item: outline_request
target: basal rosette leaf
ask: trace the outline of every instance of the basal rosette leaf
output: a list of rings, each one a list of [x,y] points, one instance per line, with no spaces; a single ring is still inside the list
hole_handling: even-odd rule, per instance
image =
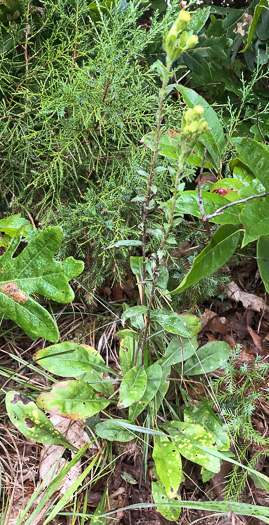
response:
[[[74,420],[84,420],[87,418],[91,417],[108,406],[109,401],[98,396],[90,385],[83,381],[79,380],[70,380],[68,381],[64,381],[54,384],[50,392],[42,392],[37,398],[37,406],[42,409],[49,411],[52,415],[56,414]]]
[[[89,382],[94,389],[106,395],[111,395],[114,391],[110,378],[109,374],[117,375],[112,369],[105,365],[104,361],[100,354],[93,348],[87,345],[69,341],[47,347],[47,348],[38,350],[33,356],[35,361],[46,370],[59,376],[68,378],[73,377]]]
[[[171,498],[176,495],[182,479],[182,467],[181,456],[177,446],[167,438],[160,436],[155,436],[153,453],[152,457],[153,457],[158,475],[165,488],[166,493],[169,498]]]
[[[120,387],[118,407],[121,408],[126,408],[140,400],[143,396],[146,390],[147,382],[147,375],[144,366],[137,365],[128,371],[123,379]]]
[[[68,281],[81,273],[84,267],[83,262],[77,261],[70,257],[61,262],[55,260],[54,256],[62,242],[62,230],[58,227],[50,227],[35,236],[17,257],[13,257],[21,239],[21,235],[15,236],[5,254],[0,257],[0,311],[15,322],[32,338],[42,337],[55,343],[59,338],[58,328],[48,312],[32,298],[30,294],[40,294],[47,298],[62,303],[73,301],[74,295]]]
[[[6,406],[9,417],[11,421],[22,434],[29,439],[41,443],[45,444],[62,445],[72,449],[72,450],[76,450],[64,437],[60,432],[56,430],[54,426],[49,419],[37,406],[33,401],[29,399],[19,392],[11,391],[6,396]]]

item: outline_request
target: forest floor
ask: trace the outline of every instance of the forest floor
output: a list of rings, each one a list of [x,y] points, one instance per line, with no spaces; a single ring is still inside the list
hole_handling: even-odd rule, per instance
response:
[[[269,437],[269,418],[268,389],[268,379],[263,383],[255,381],[255,375],[251,372],[258,355],[266,359],[269,347],[268,325],[269,319],[269,308],[266,304],[266,296],[253,259],[233,269],[235,276],[231,276],[230,292],[222,302],[216,297],[200,307],[202,327],[199,337],[199,345],[216,340],[225,340],[237,354],[235,362],[234,389],[239,403],[255,392],[255,408],[250,417],[253,430],[265,439]],[[119,457],[108,469],[108,474],[90,484],[88,492],[79,488],[76,503],[77,511],[93,514],[103,495],[107,494],[105,512],[117,509],[117,513],[106,520],[107,525],[162,525],[170,523],[154,508],[138,508],[134,510],[120,510],[126,506],[152,502],[151,490],[152,468],[151,458],[148,457],[146,468],[143,458],[143,446],[134,440],[126,444],[114,443],[111,452],[113,457]],[[10,422],[1,404],[2,423],[0,427],[2,451],[2,485],[4,497],[2,504],[8,508],[4,525],[16,525],[20,510],[26,506],[45,471],[49,456],[42,445],[31,442],[22,436]],[[104,297],[90,305],[79,299],[79,290],[76,302],[63,308],[57,316],[62,340],[79,340],[96,348],[100,342],[110,367],[117,361],[118,341],[115,336],[117,329],[109,309],[109,301]],[[18,375],[2,379],[2,389],[6,391],[16,387],[18,377],[25,389],[44,386],[48,380],[31,366],[33,353],[46,345],[42,339],[33,342],[17,328],[5,321],[6,332],[1,341],[0,367]],[[193,501],[223,500],[226,483],[225,476],[231,474],[230,463],[224,462],[220,473],[207,483],[203,483],[199,466],[185,460],[183,467],[185,478],[180,489],[182,499]],[[177,524],[186,525],[199,522],[210,525],[239,524],[257,525],[265,523],[257,518],[231,515],[225,518],[203,511],[183,509]],[[256,487],[249,478],[239,497],[239,501],[269,506],[265,490]],[[236,441],[236,447],[247,448],[246,461],[250,461],[253,456],[263,449],[262,445],[251,443],[242,427]],[[196,381],[191,393],[190,386],[184,385],[187,392],[193,397],[207,394],[207,383]],[[51,522],[56,525],[80,523],[76,519],[60,515]],[[269,467],[262,456],[256,468],[269,476]],[[41,512],[31,523],[35,525],[44,523],[45,519]],[[249,381],[240,372],[240,368],[247,365]],[[125,296],[124,287],[113,292]],[[169,402],[173,403],[173,388],[168,395]],[[220,370],[216,372],[221,377],[224,371]],[[111,296],[111,305],[116,303]],[[85,493],[88,501],[85,508]],[[233,286],[239,287],[233,293]],[[225,395],[225,382],[222,388]],[[218,406],[213,409],[218,413]]]

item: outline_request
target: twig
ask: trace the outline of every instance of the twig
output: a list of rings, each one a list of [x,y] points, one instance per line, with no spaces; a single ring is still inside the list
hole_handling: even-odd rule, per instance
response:
[[[217,216],[221,215],[224,210],[230,207],[235,205],[244,203],[252,199],[257,198],[261,198],[267,196],[269,193],[269,192],[264,192],[266,193],[254,195],[237,201],[231,202],[228,204],[217,209],[213,214],[205,216],[206,220],[209,220]]]
[[[198,192],[199,206],[204,227],[206,231],[209,238],[211,237],[210,227],[208,221],[208,219],[206,215],[204,210],[204,206],[202,196],[201,185],[201,181],[206,161],[207,149],[208,148],[204,148],[204,152],[203,161],[200,169],[198,181]]]

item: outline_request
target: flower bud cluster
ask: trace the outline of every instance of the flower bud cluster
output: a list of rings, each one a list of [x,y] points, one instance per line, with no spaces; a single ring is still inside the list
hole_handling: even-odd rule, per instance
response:
[[[168,61],[172,62],[181,55],[180,54],[194,47],[198,42],[198,37],[190,32],[185,30],[190,22],[191,16],[186,10],[182,10],[173,26],[171,28],[169,32],[164,35],[163,47],[167,54]]]
[[[204,112],[204,107],[198,105],[193,108],[188,109],[185,113],[182,118],[181,135],[181,144],[182,150],[187,157],[189,156],[193,147],[196,143],[202,133],[206,131],[208,126],[207,122],[202,119],[202,116]]]

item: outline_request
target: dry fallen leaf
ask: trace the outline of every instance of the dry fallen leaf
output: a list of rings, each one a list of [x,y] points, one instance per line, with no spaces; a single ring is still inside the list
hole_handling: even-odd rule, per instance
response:
[[[227,288],[228,296],[231,299],[237,302],[241,301],[245,308],[250,308],[257,312],[262,312],[260,311],[269,312],[269,307],[262,298],[252,294],[245,292],[241,291],[240,289],[234,281],[229,283]]]
[[[44,483],[44,488],[48,486],[51,481],[57,476],[66,463],[66,459],[61,457],[65,447],[52,445],[44,445],[43,449],[40,456],[40,463],[39,476],[41,481],[45,480]],[[50,419],[59,432],[61,432],[68,441],[77,448],[80,449],[90,442],[90,438],[84,430],[84,426],[82,422],[70,420],[54,414]],[[68,489],[72,486],[82,472],[81,467],[81,461],[78,461],[69,471],[59,488],[60,494],[65,494]],[[73,452],[71,456],[75,456]]]

